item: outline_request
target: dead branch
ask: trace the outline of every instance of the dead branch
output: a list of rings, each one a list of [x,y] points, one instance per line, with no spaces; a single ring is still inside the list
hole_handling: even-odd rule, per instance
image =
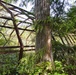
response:
[[[3,3],[7,5],[9,5],[15,8],[16,9],[18,9],[26,14],[30,19],[34,19],[36,17],[32,17],[34,16],[34,14],[21,8],[11,4],[7,3],[3,1],[0,1]],[[29,14],[31,15],[33,16],[29,16]]]
[[[8,13],[10,13],[12,20],[16,33],[20,46],[20,51],[19,56],[19,60],[22,58],[23,54],[23,45],[20,35],[19,37],[19,32],[17,27],[16,24],[15,19],[13,14],[4,4],[0,2],[1,6],[2,6],[6,9]]]
[[[0,16],[0,18],[9,20],[13,20],[12,19],[11,17]]]
[[[12,29],[14,29],[16,28],[8,26],[0,25],[0,27]],[[34,30],[26,29],[20,28],[18,27],[19,30],[24,30],[34,32]]]

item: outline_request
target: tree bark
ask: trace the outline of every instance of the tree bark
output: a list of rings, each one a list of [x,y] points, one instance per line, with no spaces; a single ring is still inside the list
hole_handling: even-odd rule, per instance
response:
[[[48,22],[46,23],[47,18],[50,16],[50,0],[35,0],[35,13],[36,21],[42,20],[40,21],[43,21],[39,24],[42,25],[43,28],[42,31],[38,31],[38,33],[36,35],[36,53],[38,50],[42,50],[42,48],[45,52],[43,56],[42,61],[51,61],[49,62],[53,63],[53,59],[52,50],[51,37],[51,31],[50,24]],[[41,60],[40,58],[39,63]],[[43,24],[43,22],[44,22],[44,23]]]

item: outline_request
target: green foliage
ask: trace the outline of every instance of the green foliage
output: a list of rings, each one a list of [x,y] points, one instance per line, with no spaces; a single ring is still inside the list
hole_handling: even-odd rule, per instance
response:
[[[37,51],[35,56],[37,57],[35,59],[37,63],[41,61],[43,61],[43,56],[44,56],[46,52],[46,48],[47,47],[43,48]]]
[[[71,22],[74,27],[73,31],[75,28],[76,30],[76,6],[72,6],[67,14],[68,20],[71,21]],[[70,23],[69,22],[69,24],[70,24]]]
[[[40,64],[42,63],[36,64],[36,63],[43,60],[40,60],[43,58],[43,54],[46,53],[42,50],[44,49],[40,50],[35,54],[36,53],[29,53],[25,54],[25,57],[21,59],[19,66],[17,68],[18,73],[23,74],[24,73],[25,74],[29,74],[30,75],[34,74],[35,69],[38,69],[38,66],[43,64]],[[45,65],[44,63],[43,65]],[[48,63],[47,62],[47,64],[48,64]],[[36,68],[36,66],[37,66],[37,67]],[[40,67],[40,69],[41,69],[41,68]]]
[[[65,60],[67,58],[71,58],[74,57],[72,58],[76,57],[75,52],[76,54],[75,49],[76,51],[76,46],[71,47],[69,46],[64,45],[57,41],[52,41],[53,47],[54,59],[56,60],[63,61],[63,58]],[[71,61],[70,60],[70,62],[71,62]]]
[[[47,26],[51,27],[52,19],[50,16],[48,17],[44,20],[38,20],[34,22],[33,27],[36,32],[36,33],[41,32],[43,31],[46,25],[49,25]]]
[[[33,28],[35,29],[36,33],[41,32],[44,30],[45,26],[45,25],[49,25],[49,26],[52,30],[54,32],[56,33],[54,34],[59,33],[62,35],[64,35],[68,33],[73,31],[76,27],[75,28],[76,24],[75,26],[75,21],[74,19],[76,18],[74,18],[71,20],[70,18],[69,20],[67,16],[67,18],[63,17],[65,18],[61,17],[47,17],[47,19],[45,20],[39,20],[34,22]],[[73,20],[74,20],[74,22],[72,21]],[[68,12],[68,14],[69,14],[69,13]]]
[[[35,21],[33,27],[36,32],[36,33],[41,32],[42,32],[44,26],[43,26],[41,22],[43,21],[37,21],[36,23]]]
[[[17,56],[18,58],[17,54],[12,54],[10,55],[6,54],[2,55],[4,54],[0,55],[0,75],[6,75],[6,74],[10,75],[10,74],[14,75],[16,73],[15,69],[16,71],[16,68],[18,60],[16,59],[18,59]],[[15,72],[14,73],[14,74],[11,73]]]
[[[62,65],[62,63],[58,61],[55,61],[55,69],[53,70],[50,62],[46,61],[48,62],[41,62],[37,64],[32,64],[31,67],[29,63],[27,63],[27,59],[26,58],[22,59],[22,60],[20,64],[17,69],[17,73],[18,72],[23,75],[23,74],[32,75],[69,75],[65,73],[64,68]],[[28,61],[33,62],[31,60]]]
[[[5,42],[5,40],[1,38],[0,41],[0,45],[3,45]]]
[[[75,53],[76,49],[76,46],[74,46],[72,47],[63,45],[59,42],[52,41],[54,42],[52,42],[53,44],[53,51],[54,55],[53,53],[54,57],[54,61],[55,60],[61,61],[65,72],[69,75],[75,75],[76,73],[76,51]]]
[[[35,54],[33,53],[29,53],[31,54],[26,54],[26,57],[22,58],[22,61],[21,59],[19,66],[18,64],[17,71],[21,74],[29,74],[30,72],[30,75],[34,67],[35,61]]]
[[[52,68],[51,63],[47,61],[48,62],[42,62],[35,65],[37,66],[35,66],[33,74],[35,75],[44,74],[42,75],[47,74],[49,73],[47,72],[52,70]]]
[[[30,55],[25,55],[27,56],[23,58],[20,63],[18,67],[17,68],[17,72],[21,74],[34,75],[40,75],[38,74],[42,75],[46,75],[44,74],[51,75],[69,75],[65,73],[67,72],[64,71],[64,68],[61,62],[59,61],[55,61],[55,69],[53,70],[50,62],[46,61],[48,62],[41,62],[37,64],[36,63],[35,59],[36,61],[36,57],[39,55],[35,56],[37,55],[32,54],[28,54]]]
[[[0,33],[0,45],[3,45],[6,41],[6,39],[4,35]]]
[[[59,61],[55,61],[55,69],[53,70],[51,75],[68,75],[64,70],[64,68],[61,62]]]
[[[24,57],[20,60],[19,65],[17,63],[19,62],[17,61],[18,57],[17,59],[18,56],[14,54],[10,55],[6,54],[7,55],[3,54],[5,55],[0,55],[0,61],[4,62],[4,64],[0,65],[0,74],[3,75],[7,75],[5,74],[12,75],[10,74],[15,75],[19,75],[17,74],[26,75],[69,75],[69,73],[74,75],[75,75],[76,71],[75,68],[76,70],[75,63],[76,58],[71,57],[73,56],[66,57],[67,59],[70,58],[69,62],[67,64],[67,60],[64,58],[60,61],[57,60],[61,58],[57,58],[55,62],[54,61],[55,65],[55,67],[56,68],[52,69],[51,63],[47,61],[48,62],[44,62],[36,63],[36,60],[42,56],[43,52],[40,53],[38,54],[40,55],[33,53],[25,53]],[[59,44],[61,43],[58,42],[55,47],[58,45],[62,46],[64,46]],[[56,55],[57,55],[60,57],[61,57],[57,52]],[[58,47],[57,51],[59,49]],[[70,72],[71,70],[71,73]]]

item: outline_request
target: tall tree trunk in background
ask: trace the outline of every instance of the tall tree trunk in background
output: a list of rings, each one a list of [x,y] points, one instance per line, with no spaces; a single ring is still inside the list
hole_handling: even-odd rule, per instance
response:
[[[50,16],[50,0],[35,0],[35,13],[36,21],[43,21],[39,23],[41,24],[40,25],[44,26],[43,27],[42,31],[38,31],[38,33],[36,35],[36,52],[39,50],[43,50],[41,49],[45,50],[45,52],[43,56],[42,61],[51,61],[49,62],[53,63],[52,48],[51,39],[51,30],[50,25],[47,21],[46,23],[46,19]],[[40,59],[39,62],[41,61]],[[43,22],[44,22],[44,23],[43,24]]]

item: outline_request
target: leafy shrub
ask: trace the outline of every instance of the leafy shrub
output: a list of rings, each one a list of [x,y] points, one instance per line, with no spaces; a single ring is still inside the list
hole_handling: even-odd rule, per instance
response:
[[[36,63],[36,59],[37,55],[36,57],[35,53],[28,53],[30,54],[26,54],[26,56],[21,59],[18,66],[17,62],[18,64],[17,57],[15,55],[7,56],[5,58],[5,62],[9,64],[3,64],[2,68],[0,65],[0,75],[20,75],[18,74],[23,75],[73,75],[71,74],[75,75],[76,73],[76,66],[75,68],[74,64],[66,64],[60,61],[55,61],[54,64],[55,62],[55,67],[56,68],[52,69],[51,63],[47,61],[48,62],[41,62],[37,64]]]
[[[18,62],[17,58],[18,60],[17,55],[18,54],[4,54],[0,55],[0,75],[10,75],[12,73],[15,73],[16,67]],[[12,75],[13,75],[14,74],[12,74]]]
[[[39,58],[42,58],[43,52],[43,51],[36,54],[34,53],[26,53],[24,57],[20,60],[19,65],[18,64],[18,56],[15,54],[7,55],[9,54],[0,55],[0,62],[5,62],[1,64],[3,65],[0,65],[0,75],[20,75],[18,74],[23,75],[76,75],[76,59],[75,50],[76,46],[72,47],[72,51],[70,47],[67,47],[63,45],[58,42],[57,43],[53,43],[54,47],[53,45],[54,49],[53,47],[54,51],[54,56],[56,56],[56,59],[55,57],[53,58],[58,61],[53,62],[55,63],[55,69],[52,69],[51,64],[51,63],[47,61],[48,62],[44,62],[36,63]],[[63,51],[62,49],[63,47]]]
[[[69,75],[65,73],[64,68],[62,65],[63,64],[59,61],[55,61],[55,69],[52,69],[51,63],[47,61],[48,62],[41,62],[37,64],[35,63],[36,55],[35,54],[32,54],[28,55],[21,60],[19,66],[17,68],[17,72],[22,75]]]
[[[33,53],[29,53],[31,54],[26,54],[26,56],[25,57],[21,59],[20,63],[17,68],[17,72],[21,74],[27,74],[25,75],[31,74],[33,69],[34,69],[35,59],[35,54]]]

